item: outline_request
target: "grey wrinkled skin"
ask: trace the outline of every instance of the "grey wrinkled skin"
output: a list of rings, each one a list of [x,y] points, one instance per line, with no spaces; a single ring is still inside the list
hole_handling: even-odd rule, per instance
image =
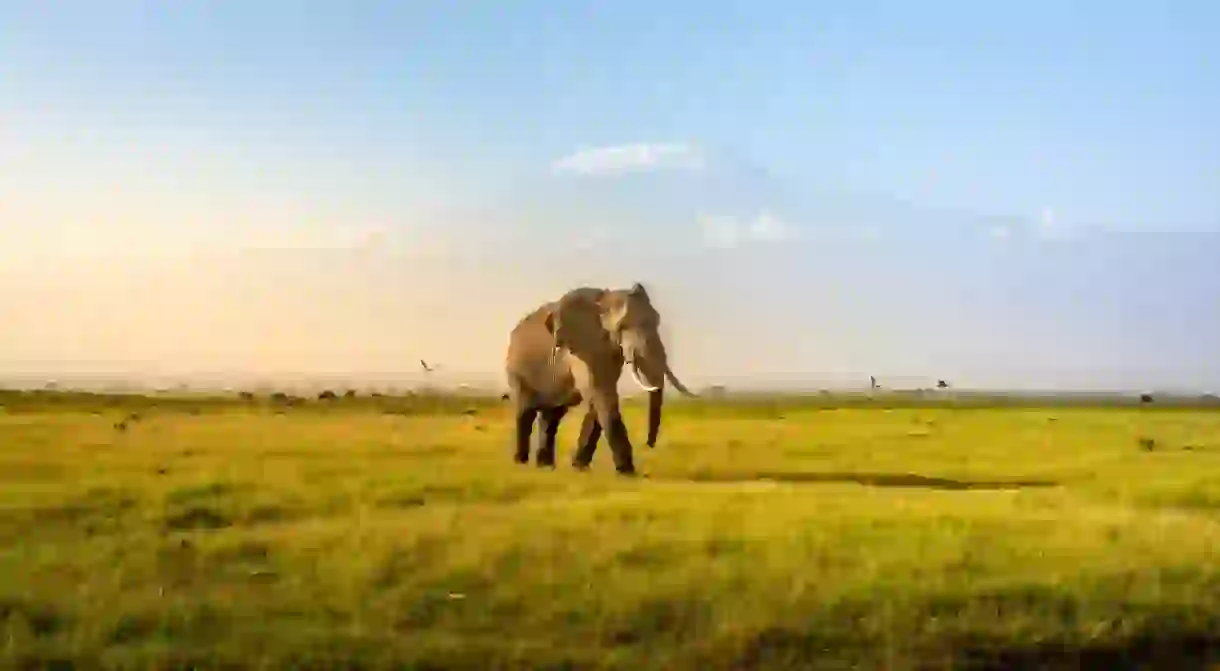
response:
[[[665,380],[669,380],[681,393],[694,396],[670,371],[666,350],[658,332],[660,318],[643,286],[636,282],[630,289],[616,290],[587,287],[573,289],[555,301],[544,304],[521,319],[512,331],[504,365],[516,420],[515,462],[528,463],[529,443],[535,419],[540,419],[536,465],[550,467],[555,465],[555,436],[561,421],[572,407],[583,406],[584,415],[573,466],[580,469],[588,468],[604,429],[613,455],[616,471],[624,475],[635,474],[632,446],[620,414],[618,383],[625,365],[635,381],[649,392],[648,446],[654,446],[659,432]]]

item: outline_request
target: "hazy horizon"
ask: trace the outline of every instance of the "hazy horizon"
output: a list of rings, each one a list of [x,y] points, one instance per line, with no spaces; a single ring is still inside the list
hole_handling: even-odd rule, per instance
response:
[[[0,1],[0,379],[102,375],[172,379],[219,372],[241,377],[417,374],[420,358],[443,365],[440,373],[498,380],[509,330],[523,314],[574,286],[647,286],[662,313],[674,371],[691,386],[841,379],[847,384],[945,379],[962,388],[1220,390],[1220,88],[1220,8],[1199,1],[1146,6],[1039,1],[1005,8],[958,3],[842,5],[619,2],[612,5],[282,2],[161,5],[133,0],[64,6]]]

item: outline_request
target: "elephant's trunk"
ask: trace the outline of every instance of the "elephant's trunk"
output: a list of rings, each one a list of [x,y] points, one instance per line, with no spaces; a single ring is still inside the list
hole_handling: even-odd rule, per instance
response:
[[[659,338],[655,337],[644,341],[644,346],[637,350],[634,346],[638,342],[630,342],[626,349],[628,369],[635,382],[649,394],[649,408],[647,446],[654,447],[658,437],[662,416],[664,388],[667,379],[679,392],[689,396],[695,396],[674,374],[669,366],[665,349]]]
[[[664,371],[668,368],[665,358],[663,348],[659,352],[653,351],[653,358],[644,360],[645,365],[641,368],[641,360],[633,356],[627,367],[637,384],[649,394],[648,430],[646,443],[650,448],[655,447],[660,427],[664,392],[665,375]]]
[[[660,427],[663,401],[663,388],[659,388],[649,393],[649,403],[648,426],[647,444],[650,448],[655,447]]]

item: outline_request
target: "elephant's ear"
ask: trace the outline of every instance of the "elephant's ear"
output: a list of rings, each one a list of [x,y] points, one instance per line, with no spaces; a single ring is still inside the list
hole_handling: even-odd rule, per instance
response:
[[[607,335],[602,322],[602,309],[598,302],[587,296],[569,295],[559,301],[552,313],[552,332],[557,334],[557,339],[563,339],[561,344],[573,351],[588,351],[599,350],[604,346]]]

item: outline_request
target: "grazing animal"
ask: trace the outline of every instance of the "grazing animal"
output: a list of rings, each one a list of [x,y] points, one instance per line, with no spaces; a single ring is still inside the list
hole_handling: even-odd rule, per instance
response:
[[[516,418],[514,461],[528,463],[529,445],[535,419],[539,419],[538,447],[535,458],[537,466],[554,467],[555,437],[562,419],[572,407],[585,404],[578,447],[571,464],[581,470],[588,468],[603,430],[607,433],[617,473],[628,475],[635,473],[633,449],[621,416],[617,385],[625,364],[636,383],[649,392],[648,446],[655,446],[660,426],[664,383],[668,379],[681,393],[695,397],[673,374],[659,333],[660,317],[644,287],[638,282],[626,291],[586,287],[573,289],[555,301],[544,304],[523,317],[512,330],[505,360],[505,371]]]
[[[1146,393],[1140,394],[1140,402],[1144,404],[1151,403],[1154,401],[1152,394]]]

